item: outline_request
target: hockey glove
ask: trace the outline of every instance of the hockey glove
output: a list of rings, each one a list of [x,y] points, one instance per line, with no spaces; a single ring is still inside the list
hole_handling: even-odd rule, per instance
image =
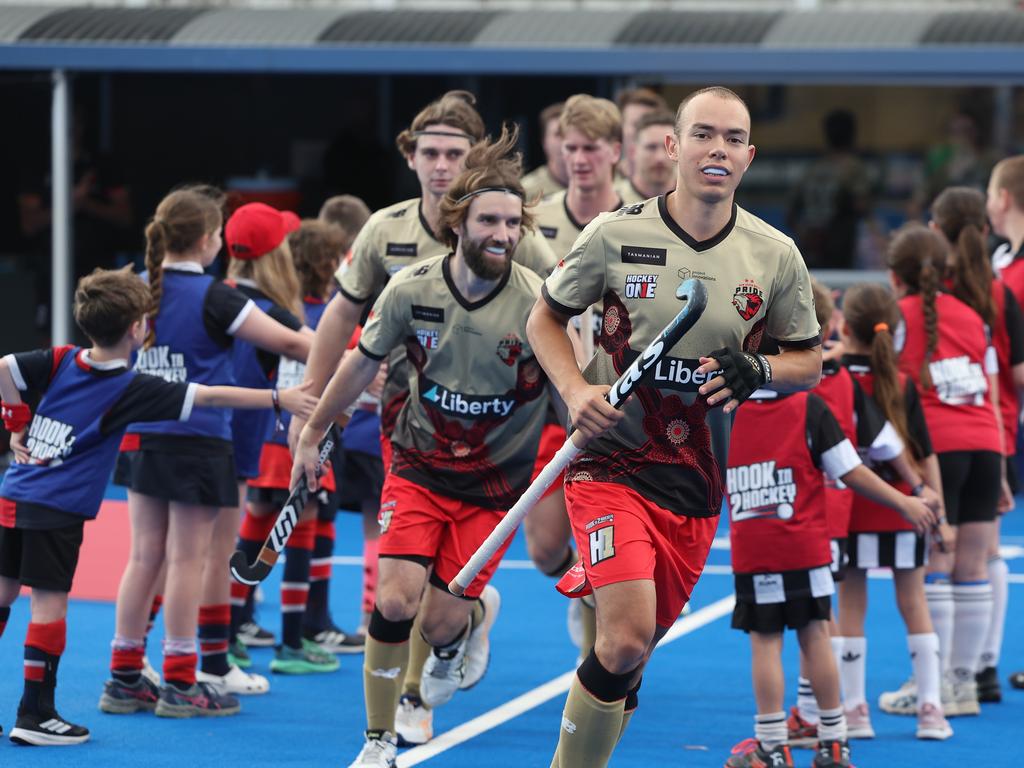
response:
[[[735,399],[739,403],[744,402],[756,390],[770,381],[768,370],[766,366],[767,362],[763,356],[740,352],[723,347],[707,355],[719,363],[721,369],[716,373],[724,379],[724,386],[732,391],[731,399]]]

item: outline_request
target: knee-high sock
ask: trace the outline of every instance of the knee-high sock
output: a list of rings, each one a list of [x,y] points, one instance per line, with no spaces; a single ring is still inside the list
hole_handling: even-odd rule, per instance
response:
[[[378,562],[379,540],[364,541],[363,554],[363,572],[362,613],[367,614],[371,612],[374,604],[378,577]]]
[[[867,643],[865,637],[856,637],[846,636],[844,640],[844,651],[840,668],[840,679],[845,698],[845,706],[851,709],[866,702],[865,691],[865,676]]]
[[[950,573],[928,573],[925,579],[925,594],[932,623],[939,640],[941,672],[948,670],[953,639],[954,617],[953,594]]]
[[[563,712],[558,744],[552,764],[561,768],[604,768],[608,763],[621,731],[629,685],[635,670],[622,674],[611,673],[601,665],[592,650],[574,676]]]
[[[18,712],[45,713],[53,711],[55,707],[54,696],[58,664],[65,648],[66,638],[66,621],[62,619],[54,622],[44,623],[31,622],[28,626],[24,649],[24,690]]]
[[[991,619],[992,607],[992,590],[989,581],[953,583],[954,621],[953,641],[950,657],[950,668],[956,680],[973,680],[976,673]]]
[[[417,614],[409,639],[409,655],[403,683],[400,690],[402,694],[420,698],[420,684],[423,668],[432,651],[431,647],[423,637],[421,629],[421,616]],[[426,704],[422,705],[427,708]]]
[[[197,659],[195,638],[189,637],[178,638],[165,637],[163,647],[164,654],[163,667],[163,677],[166,683],[171,684],[183,689],[191,687],[196,681],[196,669]]]
[[[229,671],[228,653],[230,624],[230,606],[226,604],[200,606],[199,610],[198,631],[202,671],[206,673],[221,676],[227,675]]]
[[[311,559],[316,530],[316,520],[308,520],[299,523],[294,529],[285,548],[286,559],[281,586],[282,638],[282,643],[292,648],[299,648],[302,644],[302,624],[308,596]]]
[[[247,510],[240,526],[237,548],[246,554],[248,562],[254,562],[275,521],[274,515],[268,515],[264,517],[255,517],[251,512]],[[231,596],[231,640],[236,636],[238,628],[247,620],[246,611],[247,602],[251,600],[252,589],[232,581]]]
[[[307,605],[303,624],[304,628],[313,634],[327,629],[330,622],[329,607],[329,587],[332,568],[331,559],[333,555],[335,536],[335,526],[332,513],[332,520],[318,519],[316,525],[316,532],[310,567],[310,586]]]
[[[583,638],[580,650],[581,657],[586,658],[590,653],[593,648],[596,641],[596,608],[591,596],[580,598],[581,619],[583,631]]]
[[[1008,567],[1004,559],[1000,555],[989,559],[988,568],[993,598],[992,614],[978,670],[989,667],[997,667],[1000,656],[1007,610],[1008,598]]]
[[[622,722],[616,742],[616,746],[620,743],[632,717],[638,708],[639,704],[638,692],[642,683],[642,676],[641,679],[627,694],[625,702]]]
[[[368,628],[363,669],[364,689],[368,731],[395,732],[394,721],[403,674],[409,658],[409,639],[413,624],[413,620],[393,622],[386,619],[375,608]]]
[[[938,707],[941,706],[940,690],[941,678],[941,662],[938,637],[935,633],[909,634],[907,640],[911,658],[912,666],[918,692],[918,709],[924,704],[930,703]]]

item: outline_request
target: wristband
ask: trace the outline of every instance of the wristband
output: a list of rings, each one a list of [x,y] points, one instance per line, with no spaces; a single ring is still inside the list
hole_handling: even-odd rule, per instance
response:
[[[28,424],[31,420],[32,414],[30,407],[25,403],[19,403],[13,404],[4,402],[0,402],[0,412],[5,428],[12,433],[17,433],[22,431]]]
[[[924,482],[920,482],[911,489],[911,494],[916,497],[920,497],[926,487]]]
[[[762,354],[757,354],[756,356],[760,362],[764,376],[764,384],[767,385],[771,383],[773,379],[773,374],[770,362],[766,356]]]

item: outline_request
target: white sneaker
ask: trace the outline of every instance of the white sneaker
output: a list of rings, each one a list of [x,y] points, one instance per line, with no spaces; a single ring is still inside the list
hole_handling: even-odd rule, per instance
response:
[[[580,648],[583,642],[583,624],[581,606],[579,599],[571,599],[568,601],[567,618],[567,627],[569,636],[571,641],[575,647]]]
[[[366,740],[362,749],[355,759],[347,768],[396,768],[396,760],[397,748],[392,733],[384,731],[378,738],[375,734],[368,733],[364,736]]]
[[[210,684],[221,694],[244,695],[256,695],[268,693],[270,687],[268,679],[261,675],[246,672],[235,665],[231,665],[227,674],[223,676],[214,675],[197,669],[196,675],[197,682],[204,682]]]
[[[161,686],[161,679],[159,674],[151,664],[147,656],[143,656],[143,667],[141,671],[141,675],[158,688]]]
[[[943,714],[942,709],[930,703],[925,703],[918,714],[916,738],[924,740],[945,740],[953,736],[953,730]]]
[[[490,584],[484,588],[480,598],[483,604],[485,611],[483,622],[477,627],[471,628],[466,649],[466,658],[464,676],[459,688],[465,690],[471,688],[481,680],[488,668],[490,652],[489,643],[489,633],[499,613],[501,604],[500,592]]]
[[[433,735],[432,722],[433,712],[422,705],[418,697],[407,695],[401,697],[395,716],[395,727],[399,746],[414,746],[423,744],[429,741]]]
[[[917,688],[915,680],[912,676],[895,691],[885,692],[879,696],[878,704],[880,709],[889,714],[913,716],[917,715]]]
[[[464,681],[466,662],[466,649],[470,632],[465,632],[459,645],[454,650],[441,650],[434,648],[424,664],[420,685],[421,700],[433,709],[448,702]]]
[[[952,682],[952,701],[956,710],[949,715],[964,716],[980,715],[980,707],[977,694],[977,685],[974,679],[965,680]]]

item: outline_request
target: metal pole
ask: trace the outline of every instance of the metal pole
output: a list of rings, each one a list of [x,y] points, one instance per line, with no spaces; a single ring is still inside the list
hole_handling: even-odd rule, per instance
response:
[[[53,71],[53,93],[51,123],[51,176],[52,180],[51,225],[52,234],[51,343],[56,346],[71,343],[71,321],[70,312],[72,265],[71,245],[72,241],[71,176],[70,119],[71,100],[70,95],[71,86],[66,71],[58,69]]]

